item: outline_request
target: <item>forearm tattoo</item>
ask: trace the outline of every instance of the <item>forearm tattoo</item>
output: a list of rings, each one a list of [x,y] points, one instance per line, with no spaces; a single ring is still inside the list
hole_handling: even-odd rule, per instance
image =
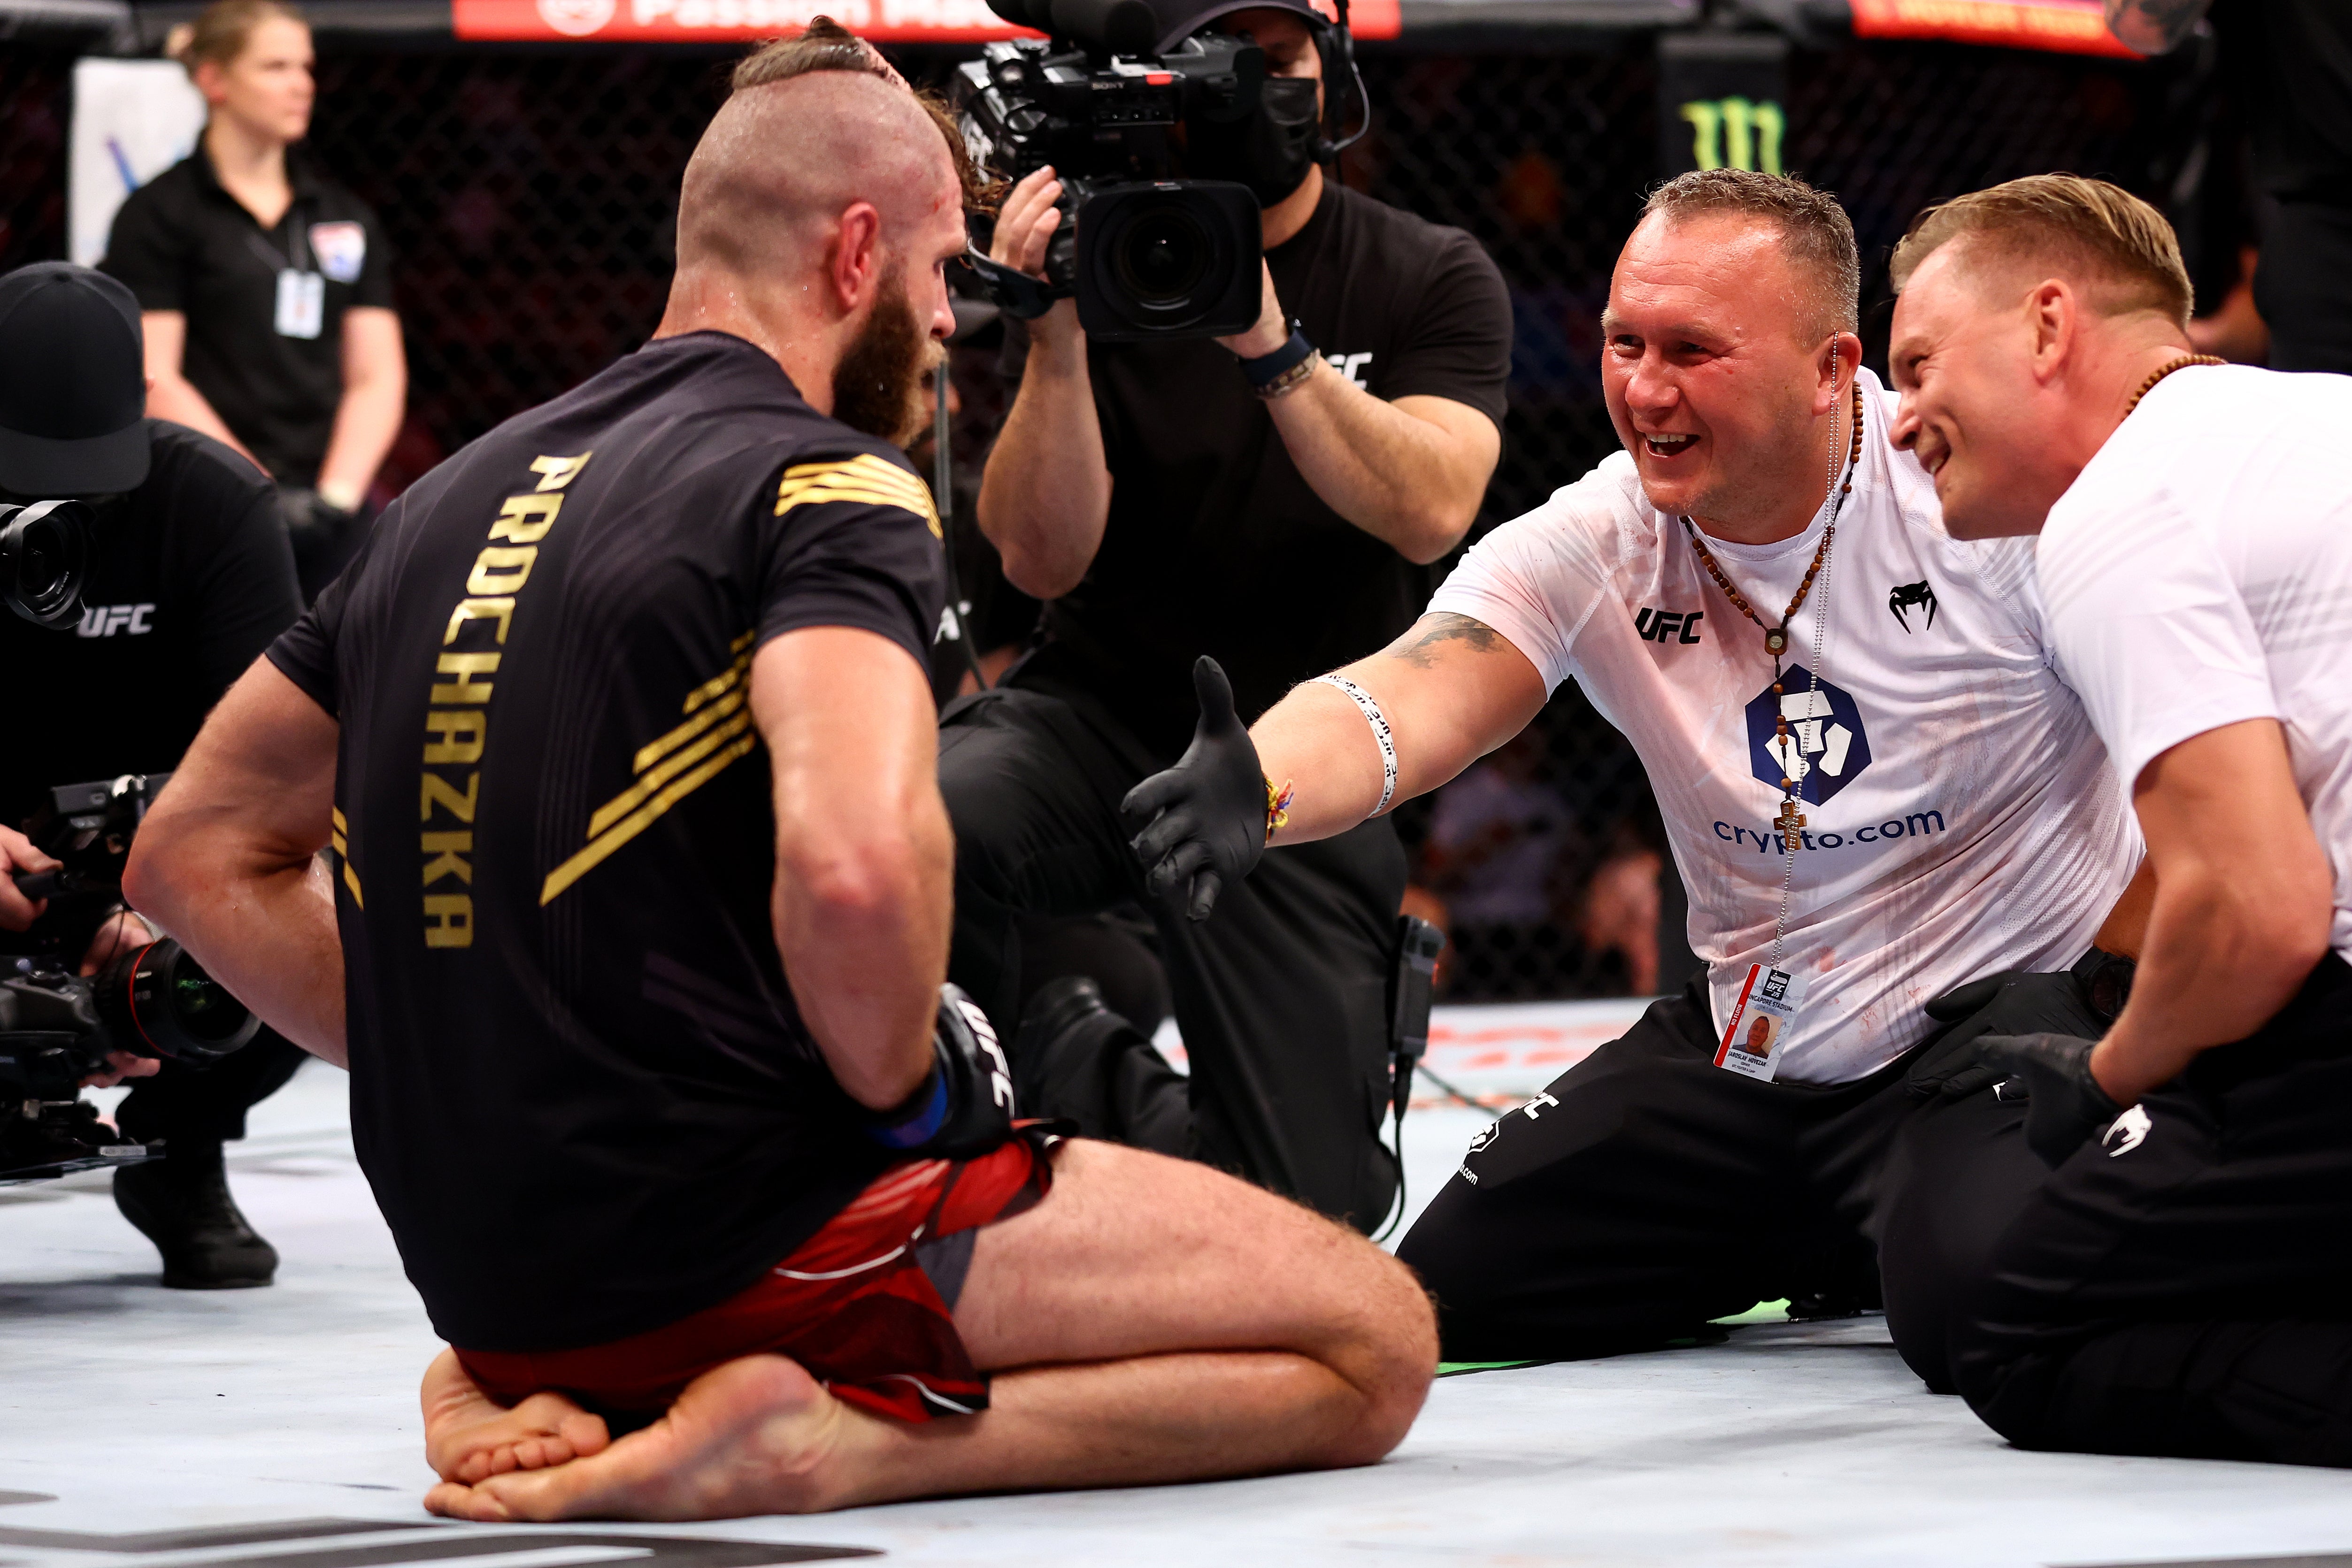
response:
[[[1466,645],[1472,651],[1482,654],[1496,652],[1507,646],[1506,639],[1490,627],[1474,618],[1457,614],[1439,613],[1428,616],[1383,652],[1385,656],[1394,658],[1423,669],[1435,667],[1441,645],[1454,643]]]
[[[2125,45],[2146,53],[2158,54],[2169,51],[2186,38],[2209,8],[2211,0],[2105,0],[2105,16],[2110,29]]]

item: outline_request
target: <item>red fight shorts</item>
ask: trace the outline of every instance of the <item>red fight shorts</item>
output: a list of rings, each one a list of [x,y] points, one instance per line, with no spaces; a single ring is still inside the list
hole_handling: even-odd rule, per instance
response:
[[[546,1353],[457,1352],[467,1373],[493,1400],[510,1405],[539,1391],[556,1390],[609,1416],[652,1418],[667,1408],[693,1379],[730,1361],[760,1352],[788,1356],[845,1402],[908,1422],[983,1411],[989,1404],[987,1380],[974,1368],[953,1324],[949,1296],[959,1292],[971,1246],[948,1240],[1024,1211],[1043,1198],[1051,1184],[1050,1135],[1034,1125],[992,1152],[969,1161],[927,1160],[894,1165],[760,1280],[730,1299],[666,1326],[601,1345]]]

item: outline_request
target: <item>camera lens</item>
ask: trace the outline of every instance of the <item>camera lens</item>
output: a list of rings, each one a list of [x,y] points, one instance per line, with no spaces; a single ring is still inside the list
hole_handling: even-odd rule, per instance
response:
[[[96,996],[100,1015],[119,1045],[125,1048],[200,1065],[236,1051],[252,1041],[261,1022],[175,942],[166,938],[114,960],[98,979]]]
[[[1194,215],[1180,207],[1165,206],[1139,214],[1118,237],[1113,258],[1118,278],[1131,300],[1145,310],[1171,310],[1191,306],[1194,292],[1210,268],[1213,242]]]
[[[53,630],[74,626],[80,614],[80,593],[89,569],[89,511],[79,501],[51,500],[28,506],[0,506],[0,596],[17,616]]]

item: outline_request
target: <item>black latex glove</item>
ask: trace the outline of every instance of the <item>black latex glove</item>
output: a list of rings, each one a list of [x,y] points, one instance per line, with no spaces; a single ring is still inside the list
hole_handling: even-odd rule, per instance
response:
[[[905,1103],[875,1118],[866,1130],[875,1141],[911,1157],[968,1159],[999,1147],[1012,1136],[1015,1105],[1010,1066],[986,1015],[958,986],[942,984],[934,1030],[934,1068]]]
[[[1913,1094],[1955,1098],[1985,1089],[2011,1075],[2010,1069],[1983,1061],[1978,1047],[1986,1037],[2044,1033],[2096,1037],[2105,1027],[2079,979],[2071,972],[2010,971],[1990,975],[1949,990],[1924,1005],[1930,1018],[1952,1026],[1936,1039],[1906,1072],[1906,1086]]]
[[[1978,1043],[1981,1059],[2005,1075],[2022,1076],[2028,1087],[2030,1100],[2025,1132],[2030,1148],[2053,1169],[2125,1110],[2099,1086],[2090,1070],[2089,1059],[2096,1041],[2074,1035],[2037,1033],[2020,1036],[1987,1036]]]
[[[1181,900],[1190,920],[1206,920],[1222,889],[1248,876],[1264,852],[1267,815],[1265,783],[1255,744],[1235,713],[1229,681],[1213,658],[1198,658],[1192,672],[1201,711],[1193,741],[1175,766],[1141,781],[1123,800],[1120,810],[1130,824],[1145,823],[1130,847],[1146,868],[1146,887],[1156,898]]]

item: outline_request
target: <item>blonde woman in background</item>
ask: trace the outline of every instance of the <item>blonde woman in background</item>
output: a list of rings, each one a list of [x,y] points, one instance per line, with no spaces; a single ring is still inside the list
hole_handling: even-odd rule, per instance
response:
[[[389,258],[375,215],[297,146],[308,133],[315,96],[310,31],[299,11],[276,0],[219,0],[174,33],[169,47],[210,105],[209,121],[194,153],[131,195],[115,219],[102,268],[131,289],[142,308],[151,390],[147,413],[212,435],[247,455],[278,484],[307,601],[330,581],[357,546],[366,493],[403,421],[407,376],[399,321],[392,307]]]

